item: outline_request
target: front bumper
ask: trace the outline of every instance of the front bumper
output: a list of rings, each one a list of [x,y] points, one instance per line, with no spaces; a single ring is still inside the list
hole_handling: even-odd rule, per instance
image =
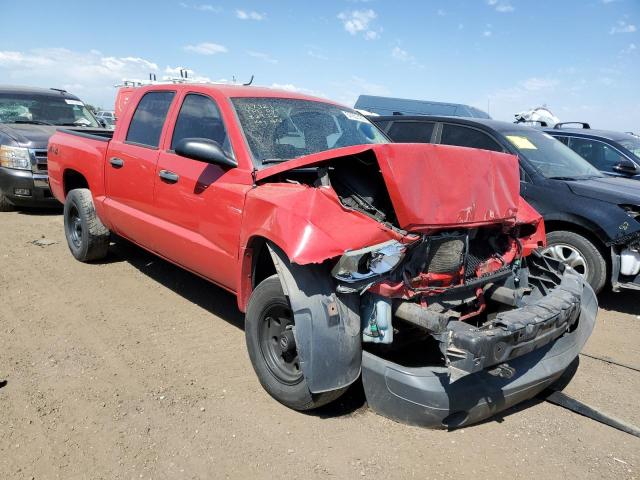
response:
[[[432,428],[460,427],[478,422],[514,405],[532,397],[557,380],[579,353],[594,329],[597,310],[597,301],[593,291],[586,282],[580,297],[580,310],[577,323],[572,330],[551,343],[508,361],[508,365],[516,372],[508,379],[492,375],[486,370],[475,372],[453,381],[448,367],[407,367],[381,358],[365,351],[362,360],[362,376],[365,394],[369,405],[376,412],[400,422]]]
[[[48,178],[46,174],[34,173],[32,171],[0,167],[0,192],[5,195],[12,204],[19,207],[59,207],[60,203],[52,196],[48,182]],[[30,194],[16,194],[16,189],[21,189],[28,190]]]

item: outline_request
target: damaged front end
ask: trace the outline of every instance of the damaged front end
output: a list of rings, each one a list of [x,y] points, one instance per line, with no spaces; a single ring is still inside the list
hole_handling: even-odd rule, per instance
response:
[[[319,246],[303,234],[323,224],[323,216],[313,218],[300,236],[305,242],[292,242],[291,248],[270,246],[271,255],[294,312],[295,338],[304,374],[312,393],[341,388],[354,381],[361,371],[367,400],[372,409],[397,420],[432,427],[467,425],[532,396],[557,378],[582,349],[594,326],[597,304],[592,290],[575,271],[537,252],[544,243],[544,226],[539,215],[520,198],[517,160],[507,155],[461,148],[396,144],[357,149],[338,159],[321,158],[300,160],[295,168],[263,174],[262,179],[281,184],[308,188],[308,209],[321,207],[327,224],[338,227],[324,232],[332,247],[353,243],[338,256],[309,258]],[[338,203],[346,212],[345,223],[334,222],[333,207]],[[365,225],[370,225],[375,243],[363,246]]]

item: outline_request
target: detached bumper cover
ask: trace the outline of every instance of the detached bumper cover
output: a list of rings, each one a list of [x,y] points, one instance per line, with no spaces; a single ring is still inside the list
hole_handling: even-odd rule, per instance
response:
[[[536,324],[547,325],[548,332],[555,331],[554,325],[564,317],[570,318],[572,309],[577,308],[577,322],[572,331],[541,347],[534,340],[521,343],[536,348],[507,362],[515,371],[514,375],[507,379],[492,375],[485,370],[469,374],[452,382],[451,371],[446,367],[406,367],[386,360],[367,352],[363,352],[362,371],[363,384],[369,406],[378,413],[404,423],[434,428],[458,427],[478,422],[518,403],[532,397],[557,380],[582,349],[594,328],[597,309],[597,301],[593,290],[581,280],[582,290],[576,293],[579,297],[579,307],[565,306],[542,322],[527,321],[524,332],[537,330]],[[564,300],[572,304],[569,300],[573,295],[569,295],[559,303],[567,305]],[[575,277],[574,272],[566,271],[564,276]],[[553,322],[548,318],[557,318]]]

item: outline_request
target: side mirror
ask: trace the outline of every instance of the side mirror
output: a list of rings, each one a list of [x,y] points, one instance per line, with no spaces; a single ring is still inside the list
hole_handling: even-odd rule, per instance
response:
[[[107,128],[107,125],[105,121],[101,118],[97,118],[97,120],[99,124],[102,128]]]
[[[228,167],[237,167],[237,162],[233,159],[226,156],[218,142],[209,139],[201,138],[185,138],[178,142],[175,148],[175,153],[184,157],[212,164],[216,164]]]
[[[616,165],[612,168],[617,172],[623,174],[630,175],[634,175],[639,173],[638,169],[635,164],[631,161],[627,159],[623,159]]]

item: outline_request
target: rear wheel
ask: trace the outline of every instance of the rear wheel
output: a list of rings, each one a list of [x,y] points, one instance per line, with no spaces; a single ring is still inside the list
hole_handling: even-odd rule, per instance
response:
[[[259,284],[253,292],[248,305],[245,323],[245,333],[248,352],[254,369],[261,384],[272,397],[281,403],[296,410],[310,410],[329,403],[339,397],[347,388],[315,395],[310,392],[300,365],[293,332],[295,325],[292,311],[287,298],[284,294],[278,275],[273,275]]]
[[[606,283],[607,265],[603,256],[596,246],[589,240],[583,236],[574,232],[568,231],[555,231],[547,233],[547,246],[543,252],[543,254],[565,263],[584,276],[586,280],[591,286],[596,293],[600,292]]]
[[[107,254],[109,243],[109,231],[102,223],[96,214],[92,197],[89,189],[71,189],[66,198],[64,208],[64,222],[65,234],[70,251],[77,260],[87,262],[104,258]]]

